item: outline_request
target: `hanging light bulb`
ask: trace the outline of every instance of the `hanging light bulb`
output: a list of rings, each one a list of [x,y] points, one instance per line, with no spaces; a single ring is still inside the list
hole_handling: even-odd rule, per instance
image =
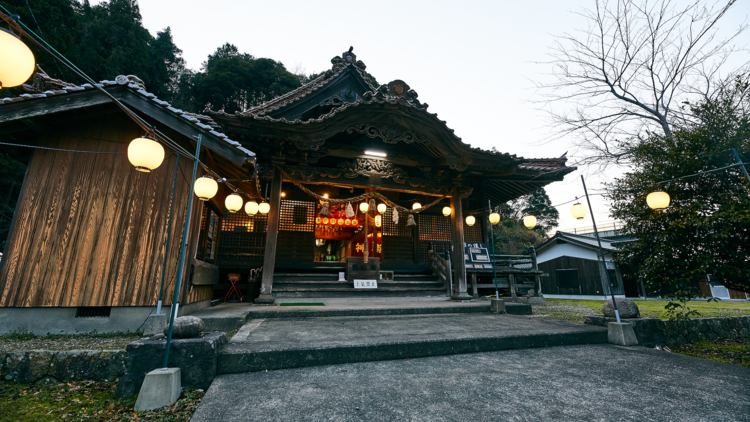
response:
[[[579,202],[578,202],[571,207],[571,212],[572,216],[578,220],[581,220],[586,217],[587,213],[586,207]]]
[[[359,205],[359,208],[362,213],[367,213],[369,209],[369,206],[366,200]]]
[[[266,203],[267,202],[263,202],[259,204],[259,212],[262,214],[267,214],[270,210],[270,204]]]
[[[377,211],[381,214],[385,214],[387,207],[385,203],[379,203],[377,207]]]
[[[536,226],[537,222],[537,218],[534,216],[528,215],[530,216],[525,216],[523,219],[524,226],[530,229],[534,228]]]
[[[475,217],[470,215],[471,216],[467,216],[465,220],[467,225],[469,226],[473,226],[474,225],[476,221]]]
[[[203,201],[209,200],[215,196],[218,190],[218,183],[214,179],[207,175],[196,179],[194,186],[194,192],[199,199]]]
[[[661,191],[656,191],[648,194],[646,198],[647,205],[651,208],[657,211],[663,210],[669,206],[670,202],[670,197],[668,193]]]
[[[250,216],[256,215],[258,213],[259,209],[259,205],[254,201],[248,201],[245,205],[245,212]]]
[[[165,152],[163,146],[159,143],[151,139],[145,138],[136,138],[130,142],[127,153],[128,159],[137,171],[145,172],[147,173],[159,167],[162,163],[165,156]]]
[[[382,215],[376,215],[375,218],[375,226],[379,228],[382,226]]]
[[[415,202],[412,207],[413,210],[416,210],[422,207],[422,206],[419,202]]]
[[[225,205],[227,209],[230,213],[234,213],[241,209],[243,205],[243,201],[240,195],[236,194],[237,193],[232,193],[225,198]]]
[[[0,28],[0,88],[8,88],[20,85],[27,81],[33,73],[35,68],[35,59],[33,54],[26,44],[21,41],[20,38],[5,28]]]
[[[449,206],[445,206],[442,210],[443,215],[446,216],[446,217],[451,215],[451,208]]]
[[[498,213],[494,212],[489,215],[489,219],[490,223],[494,225],[498,224],[500,220],[500,216]]]

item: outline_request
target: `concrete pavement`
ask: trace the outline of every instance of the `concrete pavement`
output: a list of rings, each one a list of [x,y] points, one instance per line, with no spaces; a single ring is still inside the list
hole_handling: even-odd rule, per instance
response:
[[[217,377],[193,417],[192,422],[276,421],[589,421],[750,421],[750,369],[686,356],[637,347],[628,348],[602,344],[554,347],[360,363],[224,375]]]
[[[250,319],[219,353],[217,373],[221,374],[333,364],[431,356],[476,352],[580,344],[606,343],[608,332],[605,328],[529,316],[490,314],[480,313],[340,317]]]

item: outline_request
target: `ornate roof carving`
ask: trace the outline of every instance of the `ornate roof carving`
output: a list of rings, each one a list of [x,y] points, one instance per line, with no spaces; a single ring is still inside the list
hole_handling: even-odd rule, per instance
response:
[[[361,60],[357,60],[352,47],[347,51],[343,52],[341,56],[337,56],[331,59],[332,67],[322,75],[310,82],[290,92],[272,99],[262,104],[252,108],[242,113],[237,113],[238,115],[251,116],[265,116],[269,113],[276,111],[307,96],[324,87],[340,74],[350,67],[357,71],[357,72],[371,89],[375,89],[365,71],[366,66]]]

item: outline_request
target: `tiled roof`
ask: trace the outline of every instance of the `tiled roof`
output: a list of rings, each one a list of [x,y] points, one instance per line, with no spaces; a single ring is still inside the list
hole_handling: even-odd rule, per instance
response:
[[[331,59],[332,68],[317,78],[306,84],[294,90],[263,103],[239,114],[249,116],[263,116],[301,99],[325,86],[348,68],[355,69],[362,78],[373,91],[375,89],[365,71],[366,65],[361,61],[356,60],[356,56],[353,52],[353,46],[342,54]]]
[[[121,85],[125,86],[138,95],[162,107],[177,117],[188,121],[205,132],[222,139],[249,157],[256,155],[245,148],[238,142],[232,140],[222,133],[219,125],[209,116],[186,112],[173,107],[167,102],[159,99],[153,94],[145,91],[143,83],[137,76],[130,75],[128,76],[120,75],[112,81],[100,81],[98,86],[103,87]],[[33,85],[23,85],[22,88],[28,92],[17,97],[0,98],[0,105],[22,102],[63,95],[68,93],[96,89],[89,83],[78,86],[51,78],[39,70],[35,75]],[[51,86],[58,86],[63,89],[44,89]]]
[[[528,159],[517,167],[521,170],[540,171],[553,171],[563,169],[574,169],[574,167],[567,167],[565,166],[567,158],[564,156],[557,158],[550,158]]]

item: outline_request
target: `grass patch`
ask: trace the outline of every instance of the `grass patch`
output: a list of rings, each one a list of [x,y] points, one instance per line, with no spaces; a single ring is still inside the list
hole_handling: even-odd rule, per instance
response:
[[[78,421],[189,421],[202,398],[203,394],[202,390],[188,390],[183,393],[177,403],[172,406],[147,412],[135,412],[133,408],[136,397],[125,399],[115,399],[117,381],[110,383],[99,383],[91,381],[62,383],[54,385],[37,385],[7,383],[0,386],[0,421],[19,422]]]
[[[669,346],[672,351],[678,353],[710,360],[742,366],[750,368],[750,339],[719,339],[711,342],[701,342],[679,345],[673,345]]]
[[[602,315],[601,311],[604,301],[598,300],[546,299],[546,303],[542,305],[533,305],[537,313],[546,315],[554,319],[583,323],[584,315]],[[750,315],[750,302],[707,302],[703,300],[698,300],[687,303],[689,307],[698,311],[704,317]],[[641,316],[669,319],[665,307],[668,301],[664,300],[634,300],[639,308]]]

